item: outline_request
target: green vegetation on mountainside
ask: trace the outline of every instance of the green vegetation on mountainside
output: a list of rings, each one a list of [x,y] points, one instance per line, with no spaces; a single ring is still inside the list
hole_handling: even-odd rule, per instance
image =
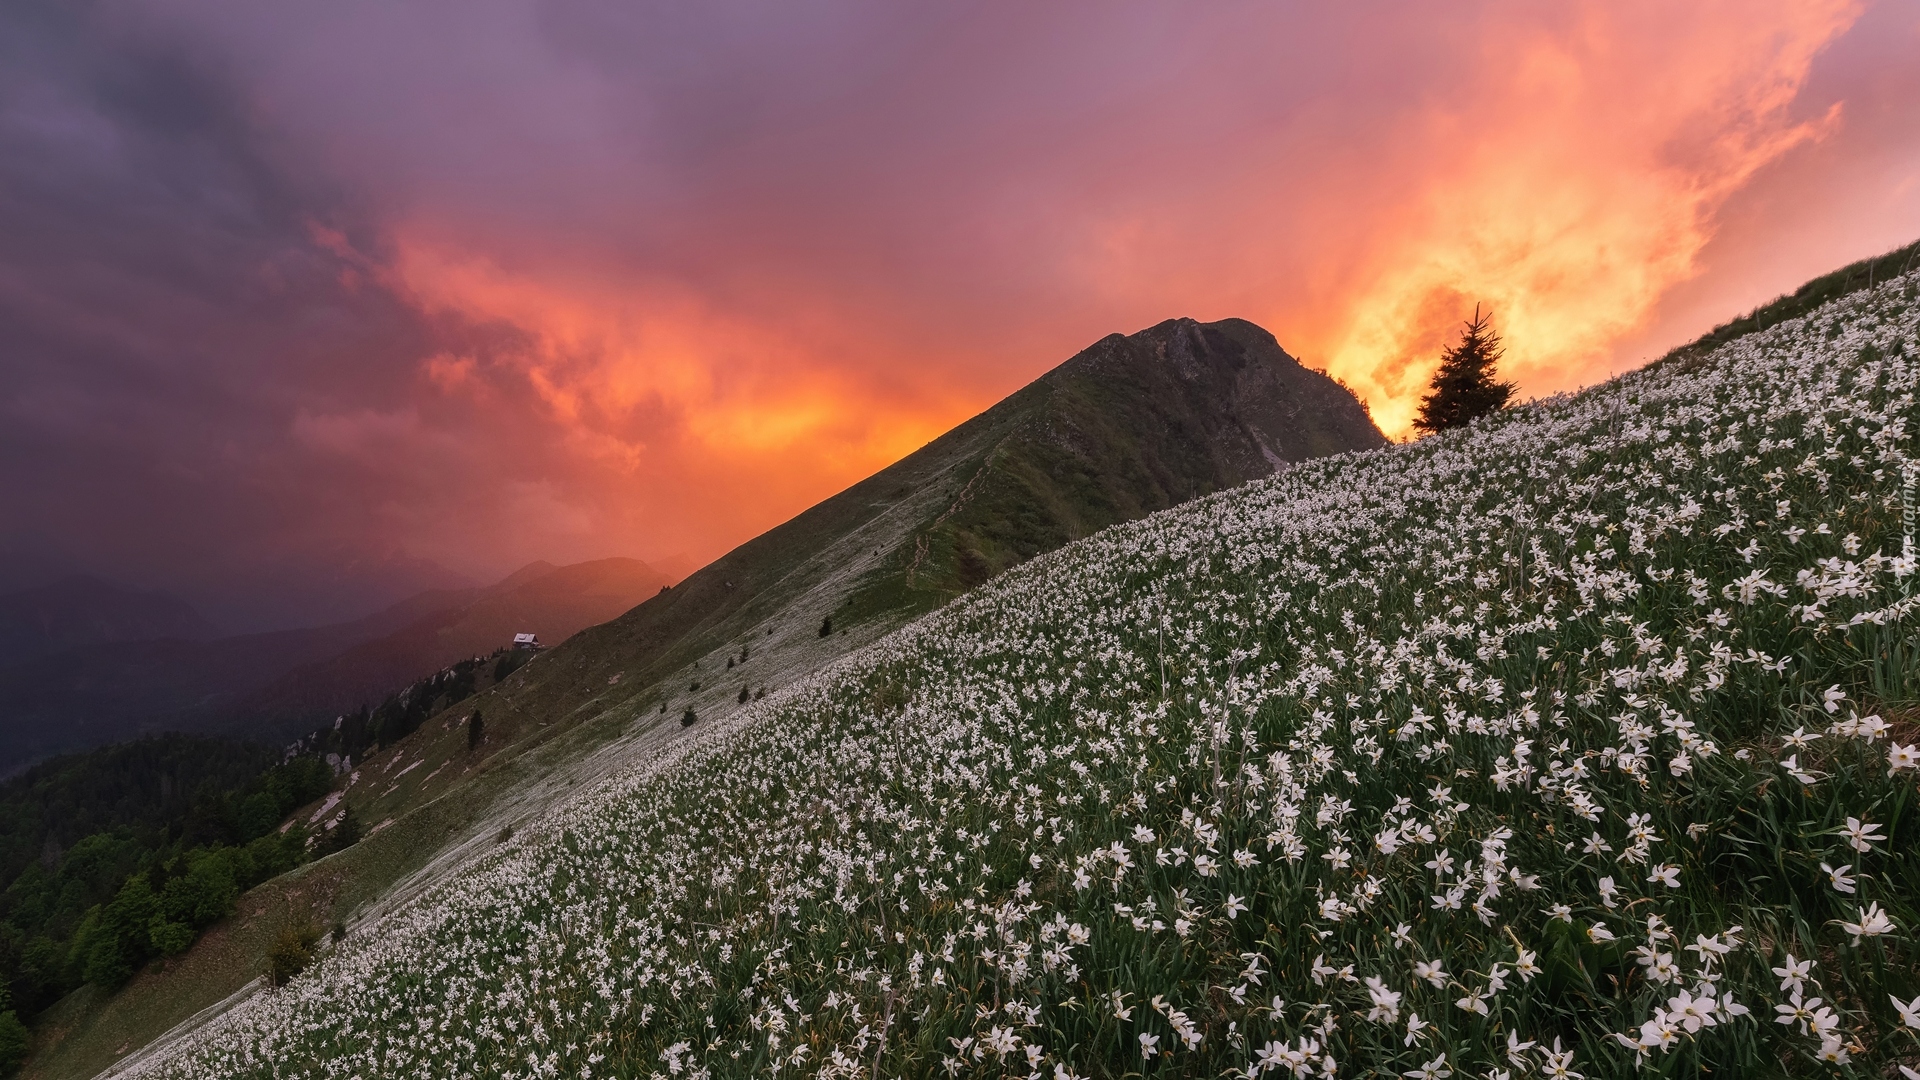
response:
[[[1287,355],[1268,332],[1242,319],[1206,324],[1177,318],[1130,336],[1112,334],[909,457],[754,539],[620,618],[586,632],[534,668],[503,709],[552,720],[648,697],[663,704],[673,694],[654,689],[661,679],[714,654],[787,636],[811,636],[823,616],[832,616],[837,632],[862,627],[870,638],[1025,560],[1109,526],[1327,454],[1378,447],[1386,442],[1352,392]]]
[[[179,1080],[344,1076],[1142,1076],[1829,1075],[1836,1066],[1875,1076],[1920,1063],[1920,667],[1909,644],[1920,610],[1903,478],[1919,467],[1920,305],[1908,277],[1728,344],[1693,368],[1667,367],[1518,409],[1415,445],[1318,462],[1114,529],[1013,570],[937,613],[632,764],[345,942],[283,991],[256,995],[140,1064],[135,1074]]]
[[[1302,367],[1251,323],[1174,320],[1130,337],[1113,335],[907,459],[754,540],[612,623],[588,630],[470,698],[434,696],[444,714],[423,718],[419,697],[386,703],[394,724],[368,723],[314,748],[351,754],[354,766],[342,793],[368,839],[261,891],[242,933],[211,935],[175,968],[150,972],[110,1001],[76,1000],[30,1068],[30,1075],[64,1075],[96,1069],[261,974],[272,930],[296,911],[323,924],[347,918],[447,852],[476,843],[565,793],[573,775],[606,767],[595,756],[678,734],[688,708],[705,722],[832,660],[987,576],[1098,528],[1242,482],[1311,456],[1384,444],[1358,400],[1331,379]],[[464,731],[473,710],[485,715],[485,744],[468,751]],[[817,628],[830,614],[837,632],[823,638]]]
[[[239,893],[306,860],[308,833],[302,829],[277,830],[289,811],[327,791],[332,776],[324,765],[310,756],[280,763],[274,750],[228,741],[169,734],[52,760],[0,784],[0,980],[19,1014],[29,1019],[84,983],[116,988],[150,958],[181,953],[198,933],[230,912]]]

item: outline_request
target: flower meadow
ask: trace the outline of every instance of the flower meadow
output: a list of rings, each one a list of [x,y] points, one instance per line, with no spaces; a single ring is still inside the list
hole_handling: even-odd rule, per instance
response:
[[[258,993],[143,1066],[159,1077],[879,1077],[1338,1076],[1920,1075],[1919,716],[1910,506],[1920,322],[1919,275],[1897,279],[1683,364],[1670,363],[1414,444],[1323,460],[1111,530],[1030,563],[788,689],[684,736],[504,843],[410,907],[351,933],[333,954],[279,991]]]

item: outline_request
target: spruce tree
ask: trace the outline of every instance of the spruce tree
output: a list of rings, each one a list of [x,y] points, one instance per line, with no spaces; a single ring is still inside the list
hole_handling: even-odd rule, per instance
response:
[[[1421,400],[1420,410],[1412,425],[1421,432],[1431,434],[1458,427],[1505,407],[1513,393],[1514,385],[1496,380],[1495,365],[1504,353],[1503,343],[1491,327],[1491,312],[1483,316],[1477,304],[1473,317],[1467,321],[1460,341],[1445,352],[1430,384],[1430,390]]]
[[[480,711],[476,710],[470,717],[467,728],[468,746],[470,751],[479,747],[484,737],[484,723]]]

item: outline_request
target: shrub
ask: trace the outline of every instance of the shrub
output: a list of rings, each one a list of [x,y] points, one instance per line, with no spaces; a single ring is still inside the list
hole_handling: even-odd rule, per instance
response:
[[[299,920],[282,929],[267,955],[267,973],[270,983],[275,987],[283,986],[307,967],[313,959],[313,949],[320,936],[318,928],[309,921]]]
[[[29,1032],[12,1008],[0,1012],[0,1077],[12,1076],[26,1058],[29,1045]],[[0,994],[4,994],[4,988],[0,986]]]

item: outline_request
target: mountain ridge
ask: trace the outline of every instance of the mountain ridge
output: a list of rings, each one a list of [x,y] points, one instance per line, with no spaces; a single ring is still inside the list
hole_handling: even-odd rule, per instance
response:
[[[162,591],[132,589],[88,575],[71,575],[50,584],[0,595],[0,656],[12,663],[76,647],[153,639],[202,640],[218,636],[218,630],[187,602]]]
[[[1324,375],[1305,368],[1253,325],[1170,320],[1133,335],[1109,335],[903,459],[754,538],[627,612],[537,656],[499,683],[434,714],[401,741],[350,763],[331,799],[345,800],[368,833],[362,841],[242,897],[240,913],[163,968],[143,973],[105,1004],[80,994],[52,1010],[47,1023],[66,1034],[48,1061],[108,1063],[99,1050],[147,1041],[242,990],[278,929],[305,910],[323,924],[378,919],[575,790],[755,698],[799,679],[1005,569],[1106,525],[1274,472],[1273,458],[1386,445],[1356,397]],[[467,719],[484,714],[484,740],[470,750]],[[1296,393],[1302,398],[1264,409],[1260,396]]]
[[[1056,1075],[1319,1073],[1640,1076],[1647,1061],[1732,1075],[1795,1073],[1847,1056],[1877,1075],[1910,1058],[1916,887],[1912,775],[1920,674],[1905,644],[1916,612],[1898,476],[1920,381],[1920,282],[1909,276],[1716,351],[1696,368],[1663,367],[1520,407],[1405,447],[1318,460],[1062,547],[684,739],[615,735],[575,784],[424,889],[375,908],[290,993],[252,995],[213,1022],[130,1063],[135,1074],[170,1078],[502,1071],[764,1075],[775,1062],[846,1076],[1025,1070]],[[1797,1028],[1769,1014],[1807,1014],[1801,980],[1847,1004]],[[432,762],[416,745],[364,769],[419,768]],[[293,876],[318,889],[326,862]]]

